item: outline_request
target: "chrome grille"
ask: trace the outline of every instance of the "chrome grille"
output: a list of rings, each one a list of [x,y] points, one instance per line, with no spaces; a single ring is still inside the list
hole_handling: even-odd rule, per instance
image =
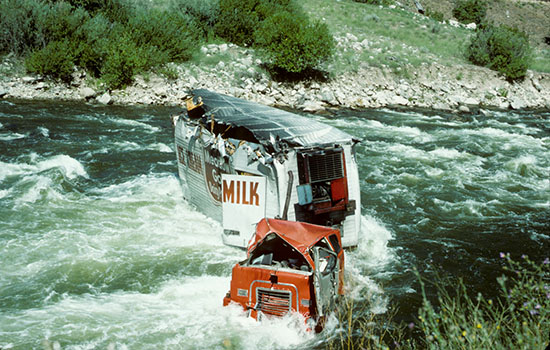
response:
[[[256,289],[257,297],[256,310],[261,311],[265,314],[278,316],[282,316],[291,310],[291,304],[292,294],[290,291],[259,288]]]
[[[344,177],[343,172],[342,159],[342,155],[341,151],[336,153],[310,155],[308,158],[310,177],[310,182],[327,181]]]

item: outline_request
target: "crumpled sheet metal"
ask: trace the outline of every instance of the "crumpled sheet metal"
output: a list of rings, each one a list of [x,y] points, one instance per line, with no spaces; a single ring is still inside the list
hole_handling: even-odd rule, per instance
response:
[[[272,143],[274,137],[291,145],[306,146],[313,146],[352,142],[353,137],[346,133],[333,127],[302,116],[275,108],[217,93],[204,89],[192,90],[193,96],[202,98],[205,110],[208,115],[214,114],[216,121],[229,125],[245,127],[253,133],[257,139],[264,143]]]

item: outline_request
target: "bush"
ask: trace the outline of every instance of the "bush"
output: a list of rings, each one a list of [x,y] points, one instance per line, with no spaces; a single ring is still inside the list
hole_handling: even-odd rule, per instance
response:
[[[43,49],[32,52],[25,62],[26,67],[29,72],[37,73],[67,82],[71,81],[71,75],[73,71],[74,63],[73,53],[69,41],[66,39],[62,41],[52,41]]]
[[[47,43],[41,40],[38,33],[42,32],[42,28],[39,27],[41,22],[39,18],[49,11],[49,5],[44,3],[33,0],[2,0],[0,3],[0,53],[5,53],[12,52],[17,55],[22,55],[37,48],[41,48],[45,47]]]
[[[484,66],[501,73],[510,81],[520,80],[525,77],[531,58],[531,50],[529,44],[528,36],[518,30],[505,27],[486,26],[482,29],[478,30],[472,39],[467,49],[467,56],[468,60],[477,65]]]
[[[71,38],[76,31],[90,18],[89,14],[82,8],[76,8],[65,2],[59,2],[48,7],[37,19],[39,23],[40,33],[39,33],[41,41],[45,43],[52,41],[60,41]]]
[[[150,66],[169,61],[180,62],[187,60],[192,57],[192,52],[195,47],[194,43],[198,36],[189,23],[186,16],[182,12],[175,10],[166,11],[154,10],[145,10],[141,9],[130,20],[128,25],[131,29],[132,34],[132,38],[138,47],[152,47],[158,52],[157,55],[164,56],[158,58],[150,57]]]
[[[486,299],[479,293],[476,298],[471,296],[462,281],[455,283],[438,281],[435,285],[438,291],[438,306],[434,306],[428,301],[423,287],[424,304],[419,311],[419,318],[425,338],[425,348],[437,350],[454,349],[494,349],[498,350],[519,349],[544,349],[548,341],[548,335],[550,331],[550,271],[548,258],[539,265],[525,257],[522,263],[511,260],[508,256],[501,253],[507,264],[505,271],[510,271],[511,279],[502,276],[498,281],[501,287],[500,298],[496,300]]]
[[[432,10],[429,8],[427,8],[426,11],[426,16],[427,16],[438,22],[444,22],[445,20],[444,14],[441,12]]]
[[[213,33],[215,24],[218,18],[220,11],[220,4],[218,0],[188,0],[176,5],[176,6],[188,16],[195,26],[201,33],[203,37],[207,37]]]
[[[334,47],[333,39],[326,25],[320,22],[310,22],[306,16],[302,14],[293,14],[286,11],[282,11],[270,16],[260,27],[256,33],[256,41],[259,46],[264,49],[274,68],[293,73],[300,73],[313,68],[326,59],[332,54]]]
[[[132,39],[129,33],[121,30],[113,36],[112,39],[107,41],[105,47],[105,54],[104,61],[101,67],[101,79],[106,83],[109,88],[120,88],[129,84],[133,81],[133,77],[138,73],[149,67],[147,60],[148,56],[155,54],[147,48],[139,47]]]
[[[102,14],[98,14],[83,24],[75,34],[75,38],[74,40],[78,42],[78,46],[76,50],[77,54],[77,59],[78,65],[88,70],[94,77],[100,77],[101,69],[104,59],[107,55],[108,45],[111,37],[110,33],[113,32],[113,24]]]
[[[255,34],[256,30],[266,18],[277,12],[286,11],[296,14],[300,14],[299,10],[292,0],[220,0],[220,11],[218,19],[214,27],[215,34],[233,43],[246,46],[254,44]]]
[[[484,20],[486,15],[487,9],[487,4],[485,0],[459,0],[456,4],[453,10],[453,16],[460,22],[466,24],[472,23],[481,24]]]

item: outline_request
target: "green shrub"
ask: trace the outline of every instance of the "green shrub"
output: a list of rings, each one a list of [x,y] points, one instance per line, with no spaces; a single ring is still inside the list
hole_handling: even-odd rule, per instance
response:
[[[438,22],[444,22],[445,20],[444,14],[441,12],[432,10],[428,8],[427,10],[426,8],[426,16],[427,16],[433,19]]]
[[[62,41],[52,41],[43,49],[32,52],[26,60],[25,63],[26,67],[29,72],[36,73],[47,76],[67,82],[71,81],[71,75],[73,71],[74,63],[73,53],[69,41],[66,39]]]
[[[486,15],[487,9],[487,2],[484,0],[459,0],[455,5],[453,9],[453,15],[459,22],[467,24],[472,23],[481,24],[484,20]]]
[[[439,281],[435,284],[438,294],[438,305],[433,305],[427,298],[422,283],[423,306],[419,311],[420,327],[424,333],[425,343],[423,348],[438,350],[471,349],[493,349],[497,350],[520,349],[528,350],[535,349],[544,349],[548,343],[548,335],[550,331],[550,271],[548,258],[539,265],[525,257],[523,262],[512,261],[508,256],[500,253],[508,261],[505,269],[511,277],[501,277],[498,281],[501,288],[500,298],[494,300],[485,298],[480,294],[473,298],[463,282]]]
[[[40,18],[49,11],[49,5],[45,3],[34,0],[0,0],[0,53],[6,53],[11,52],[18,56],[24,54],[37,48],[43,48],[47,43],[42,40],[38,34],[42,32],[41,24]]]
[[[146,48],[137,46],[128,33],[122,30],[112,36],[114,37],[107,41],[105,47],[105,55],[103,63],[101,67],[101,78],[109,88],[121,88],[131,83],[135,75],[148,67],[147,60],[148,56],[155,54]]]
[[[293,73],[300,73],[311,69],[330,57],[334,48],[334,42],[326,24],[316,21],[311,23],[306,16],[302,14],[293,14],[285,11],[281,11],[273,15],[266,20],[262,24],[256,33],[256,41],[259,46],[264,49],[267,56],[274,68]]]
[[[186,16],[180,11],[173,10],[167,11],[162,11],[154,9],[150,10],[142,9],[135,14],[130,20],[128,25],[131,29],[133,41],[140,47],[153,47],[162,56],[157,59],[154,56],[149,58],[151,62],[150,66],[169,61],[180,62],[185,61],[192,57],[192,52],[197,46],[195,43],[198,36],[190,25]]]
[[[222,38],[223,38],[238,45],[251,45],[253,42],[253,36],[260,20],[258,15],[254,10],[258,0],[220,0],[220,15],[214,27],[215,34]]]
[[[182,11],[188,16],[195,26],[201,33],[203,37],[208,37],[214,30],[214,26],[218,18],[220,11],[220,4],[218,0],[186,0],[175,6]]]
[[[220,11],[218,19],[214,27],[215,34],[222,38],[239,45],[253,45],[255,36],[254,33],[264,20],[273,14],[285,10],[297,14],[301,14],[299,9],[292,0],[220,0]]]
[[[102,14],[98,14],[91,18],[82,25],[74,35],[76,41],[78,41],[78,47],[75,51],[77,56],[77,61],[78,65],[84,68],[94,76],[99,77],[101,72],[101,68],[105,57],[107,56],[108,44],[110,40],[116,40],[116,38],[111,39],[112,35],[110,33],[118,31],[114,25]]]
[[[531,58],[531,51],[528,36],[518,30],[502,26],[498,27],[494,26],[487,26],[482,29],[478,30],[472,38],[467,50],[467,58],[474,64],[487,67],[503,74],[507,80],[512,81],[523,79],[525,77]]]
[[[90,17],[86,10],[79,8],[75,8],[71,5],[65,2],[59,2],[48,7],[47,10],[37,18],[40,23],[39,27],[41,28],[40,33],[41,40],[46,43],[50,41],[59,41],[70,38]]]

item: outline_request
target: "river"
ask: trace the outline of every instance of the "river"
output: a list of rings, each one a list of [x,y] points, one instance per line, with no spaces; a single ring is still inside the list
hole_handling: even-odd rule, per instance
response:
[[[221,244],[221,225],[201,214],[183,200],[177,177],[170,115],[179,111],[173,107],[105,107],[80,103],[0,100],[0,349],[30,349],[48,347],[70,349],[270,349],[323,348],[327,335],[307,333],[298,318],[291,317],[259,323],[245,317],[237,307],[222,308],[222,299],[228,289],[232,265],[244,257],[244,252]],[[398,307],[397,320],[413,322],[420,302],[414,268],[428,279],[437,273],[463,278],[471,290],[493,295],[502,264],[499,252],[508,252],[515,258],[527,253],[534,261],[547,257],[550,250],[550,112],[488,112],[474,116],[414,111],[369,110],[365,111],[342,111],[330,116],[308,116],[341,129],[362,140],[357,149],[362,200],[362,228],[360,246],[346,253],[347,280],[350,297],[368,306],[368,312],[382,313]]]

